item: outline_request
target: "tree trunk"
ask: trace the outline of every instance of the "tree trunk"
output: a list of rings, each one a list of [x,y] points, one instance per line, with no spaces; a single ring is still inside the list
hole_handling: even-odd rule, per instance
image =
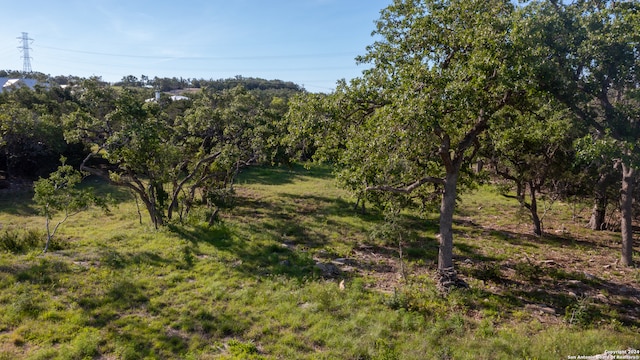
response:
[[[453,235],[452,228],[453,218],[456,202],[457,183],[459,172],[457,168],[453,170],[448,170],[445,178],[444,191],[441,202],[439,225],[439,239],[440,243],[439,247],[438,264],[438,271],[445,271],[453,268]]]
[[[164,224],[164,223],[161,213],[160,215],[153,201],[149,199],[144,196],[140,196],[140,197],[146,208],[149,214],[151,222],[157,230],[160,226]],[[138,194],[140,195],[139,191]]]
[[[50,245],[51,239],[52,237],[50,229],[50,219],[48,214],[45,215],[46,219],[46,230],[47,234],[45,246],[43,252],[44,253],[46,253],[47,252]]]
[[[538,214],[537,202],[536,189],[530,181],[529,187],[530,193],[530,204],[529,208],[531,215],[533,223],[533,231],[536,236],[542,236],[542,226],[540,218]]]
[[[173,185],[173,190],[171,198],[171,201],[167,210],[167,219],[171,220],[172,219],[174,210],[177,209],[178,205],[178,200],[182,184],[180,184],[180,188],[176,181],[174,181],[172,185]]]
[[[623,162],[622,163],[621,203],[621,224],[622,246],[621,264],[624,266],[632,266],[633,264],[632,256],[633,250],[633,239],[632,216],[633,190],[635,179],[635,169]]]
[[[594,205],[588,226],[593,230],[599,231],[604,229],[606,214],[607,197],[606,196],[606,181],[607,177],[605,174],[601,174],[596,184],[595,191],[595,200]]]

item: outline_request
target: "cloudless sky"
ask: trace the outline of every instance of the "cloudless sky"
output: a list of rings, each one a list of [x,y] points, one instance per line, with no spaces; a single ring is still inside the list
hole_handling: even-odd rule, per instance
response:
[[[2,2],[2,19],[0,23],[0,70],[23,70],[21,33],[27,32],[30,39],[31,70],[52,75],[99,76],[106,81],[115,82],[127,75],[209,79],[219,79],[240,76],[292,81],[313,92],[329,92],[334,89],[337,80],[358,77],[367,65],[356,65],[355,57],[363,54],[374,39],[371,35],[381,10],[390,4],[391,0],[95,0],[12,0]]]

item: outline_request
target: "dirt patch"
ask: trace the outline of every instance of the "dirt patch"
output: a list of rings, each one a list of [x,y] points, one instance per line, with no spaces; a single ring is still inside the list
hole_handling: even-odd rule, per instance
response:
[[[455,260],[459,276],[473,287],[480,288],[488,294],[511,298],[523,305],[521,309],[544,323],[571,322],[585,321],[585,317],[597,317],[601,320],[615,320],[627,325],[640,326],[640,286],[638,282],[640,270],[619,266],[619,250],[611,246],[610,240],[595,235],[582,237],[579,241],[572,237],[570,230],[564,230],[563,235],[551,234],[538,239],[526,234],[515,233],[513,228],[495,228],[484,230],[505,233],[513,240],[511,246],[521,246],[525,249],[528,242],[534,242],[542,256],[523,255],[505,260],[481,261],[458,255]],[[371,280],[372,288],[387,293],[401,288],[408,278],[417,274],[436,274],[434,262],[427,262],[423,264],[401,262],[398,249],[371,245],[358,245],[351,253],[347,261],[330,261],[333,265],[347,276],[362,276]],[[479,243],[479,255],[489,258],[491,254]]]

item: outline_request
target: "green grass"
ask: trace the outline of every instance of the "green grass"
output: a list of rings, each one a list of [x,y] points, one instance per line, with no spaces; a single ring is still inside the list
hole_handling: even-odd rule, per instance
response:
[[[586,256],[616,258],[616,250],[581,236],[532,238],[516,226],[508,227],[516,214],[512,204],[485,187],[463,199],[456,223],[456,262],[462,276],[473,286],[468,291],[455,291],[445,298],[436,292],[432,276],[437,255],[437,215],[403,212],[403,261],[409,275],[405,280],[400,275],[397,238],[380,236],[384,216],[370,207],[366,215],[353,210],[354,199],[336,187],[327,167],[255,168],[243,174],[236,187],[235,207],[223,211],[220,222],[209,228],[204,214],[194,214],[187,225],[173,224],[156,232],[143,212],[141,226],[134,200],[125,192],[95,182],[100,191],[113,193],[119,203],[108,215],[98,210],[85,211],[61,227],[55,249],[46,255],[34,237],[45,226],[23,193],[18,200],[5,196],[0,204],[0,244],[7,244],[0,254],[0,359],[514,359],[556,359],[574,355],[591,355],[640,345],[637,324],[622,315],[638,303],[615,292],[616,278],[638,282],[638,270],[621,270],[621,275],[590,272],[596,276],[585,276],[583,269],[555,266],[538,262],[554,254],[582,259]],[[328,277],[315,263],[347,258],[342,273]],[[552,306],[557,314],[542,316],[534,305]],[[595,293],[608,291],[609,303],[603,303]],[[583,293],[579,298],[565,294],[566,289]],[[479,207],[494,209],[484,213]],[[501,224],[492,223],[497,215]]]

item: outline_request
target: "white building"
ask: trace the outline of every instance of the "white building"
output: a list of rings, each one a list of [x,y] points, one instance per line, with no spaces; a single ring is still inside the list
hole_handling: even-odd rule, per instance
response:
[[[26,86],[30,88],[30,89],[34,89],[38,81],[34,79],[28,79],[24,78],[22,79],[16,78],[0,77],[0,92],[8,91],[22,86]]]

